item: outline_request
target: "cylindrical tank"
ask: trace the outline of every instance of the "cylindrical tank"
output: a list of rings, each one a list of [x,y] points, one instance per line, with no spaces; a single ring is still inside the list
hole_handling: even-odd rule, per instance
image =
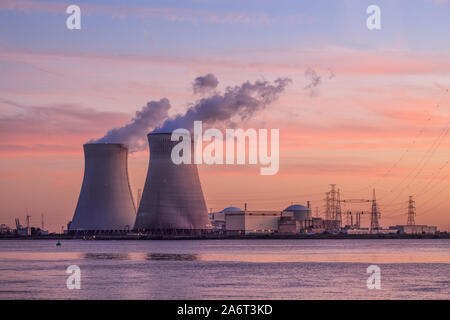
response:
[[[117,230],[132,229],[136,215],[136,211],[129,183],[127,165],[128,149],[124,144],[110,143],[89,143],[84,145],[85,163],[85,168],[83,182],[74,216],[69,228],[69,230]]]
[[[172,162],[171,155],[172,149],[179,141],[171,141],[171,134],[167,133],[149,133],[148,137],[150,152],[150,158],[146,180],[136,219],[135,230],[152,230],[171,229],[198,230],[207,228],[208,220],[207,211],[196,164],[181,164],[177,165]]]

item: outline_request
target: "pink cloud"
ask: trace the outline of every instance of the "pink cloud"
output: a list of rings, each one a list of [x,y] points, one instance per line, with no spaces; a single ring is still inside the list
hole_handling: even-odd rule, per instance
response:
[[[112,63],[116,66],[136,66],[151,65],[163,67],[193,67],[213,70],[223,70],[232,69],[271,72],[282,74],[303,74],[309,65],[314,65],[316,69],[323,73],[329,72],[329,66],[334,64],[333,70],[338,76],[343,74],[378,75],[429,74],[450,74],[450,59],[448,55],[431,53],[423,54],[418,54],[407,52],[393,52],[389,51],[383,52],[361,51],[338,49],[327,50],[327,55],[320,51],[293,51],[288,53],[284,63],[272,62],[269,57],[264,61],[255,62],[250,55],[243,53],[240,57],[235,59],[218,56],[214,58],[200,58],[186,57],[180,58],[156,56],[124,55],[117,55],[86,53],[81,52],[75,53],[25,52],[3,49],[0,53],[0,59],[7,61],[18,61],[31,64],[35,66],[65,62],[85,65],[90,64],[96,64],[107,65]]]
[[[16,110],[0,117],[0,153],[45,153],[52,152],[56,153],[65,152],[79,151],[81,145],[91,138],[102,135],[113,125],[117,125],[122,124],[129,120],[129,116],[125,114],[112,112],[100,112],[90,108],[86,108],[76,105],[28,106],[19,104],[12,101],[1,99],[0,104],[12,107]]]

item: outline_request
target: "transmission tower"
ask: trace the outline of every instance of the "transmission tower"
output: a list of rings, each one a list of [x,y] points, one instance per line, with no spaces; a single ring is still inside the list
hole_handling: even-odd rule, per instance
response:
[[[353,219],[352,212],[350,211],[346,211],[346,225],[349,226],[353,226]]]
[[[413,200],[413,196],[409,196],[408,214],[407,219],[407,225],[412,226],[416,225],[415,224],[415,217],[416,213],[415,209],[415,201]]]
[[[326,192],[325,205],[325,220],[330,220],[330,192]]]
[[[370,230],[379,229],[379,217],[380,213],[379,213],[376,201],[375,189],[373,189],[372,212],[371,210],[371,225]]]
[[[326,220],[335,220],[337,219],[338,201],[338,193],[335,188],[336,184],[331,184],[331,190],[328,192],[326,192],[326,196],[325,200],[326,204]]]
[[[337,197],[337,193],[335,189],[336,184],[331,184],[330,198],[331,206],[331,210],[330,214],[331,216],[331,220],[336,220],[336,213],[337,207],[336,203]]]
[[[337,192],[336,205],[336,215],[335,219],[339,221],[339,227],[343,226],[342,225],[342,215],[341,206],[340,195],[340,191],[339,188]]]

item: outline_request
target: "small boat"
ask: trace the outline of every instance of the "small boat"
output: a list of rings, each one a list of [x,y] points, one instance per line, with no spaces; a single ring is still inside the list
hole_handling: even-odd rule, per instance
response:
[[[62,245],[60,241],[59,240],[56,244],[56,246],[61,246]]]

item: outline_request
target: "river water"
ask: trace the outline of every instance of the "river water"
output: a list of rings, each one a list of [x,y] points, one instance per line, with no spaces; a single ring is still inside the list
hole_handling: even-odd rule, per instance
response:
[[[166,241],[99,241],[63,240],[58,247],[55,240],[0,240],[0,299],[450,299],[450,239],[304,240],[287,240],[214,240]],[[78,266],[81,271],[81,290],[68,290],[66,283],[69,275],[65,270],[72,265]],[[367,289],[367,269],[371,264],[380,267],[380,279],[381,289]]]

